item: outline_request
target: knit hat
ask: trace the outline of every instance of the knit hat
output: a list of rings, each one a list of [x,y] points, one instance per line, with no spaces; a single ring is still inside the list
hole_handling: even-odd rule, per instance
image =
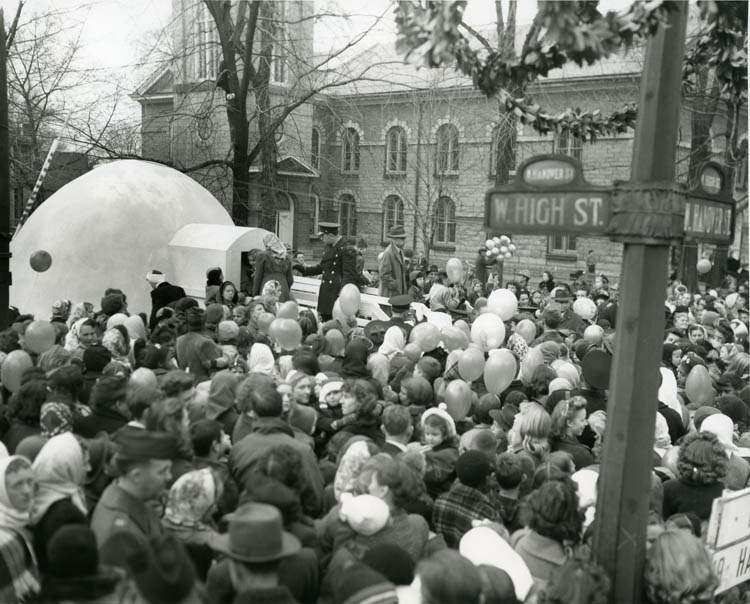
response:
[[[466,486],[476,488],[481,485],[490,473],[491,467],[486,454],[476,450],[470,450],[463,453],[458,459],[456,463],[456,471],[459,481]]]
[[[455,436],[457,432],[454,420],[447,411],[447,405],[444,403],[440,403],[437,407],[428,409],[422,414],[420,422],[420,427],[424,429],[425,421],[430,415],[436,415],[442,418],[448,424],[448,436]]]
[[[397,545],[390,543],[381,543],[369,549],[362,558],[362,562],[385,577],[396,586],[403,585],[410,585],[414,578],[415,562],[405,550]]]
[[[239,326],[232,320],[226,320],[219,323],[217,332],[218,334],[218,340],[220,344],[224,343],[228,343],[233,340],[236,340],[239,334]]]
[[[104,296],[101,300],[101,309],[104,314],[111,316],[123,310],[124,306],[124,300],[121,294],[111,293]]]
[[[339,578],[334,584],[335,604],[398,604],[398,599],[394,585],[386,580],[384,576],[361,563],[354,563],[341,572]]]
[[[321,387],[319,395],[319,399],[321,403],[325,403],[327,396],[332,393],[337,392],[341,390],[343,386],[343,381],[333,378],[326,381]]]
[[[224,314],[224,310],[222,304],[210,304],[206,307],[205,314],[205,323],[215,325],[222,321]]]
[[[382,499],[368,494],[355,496],[350,493],[346,492],[341,494],[339,516],[342,521],[347,523],[356,533],[366,536],[371,536],[377,533],[387,525],[390,517],[390,511],[388,506]]]
[[[311,407],[296,404],[292,406],[288,421],[290,425],[298,429],[305,434],[312,435],[314,431],[318,416],[316,410]]]
[[[700,432],[703,421],[710,416],[715,414],[719,414],[722,412],[720,410],[714,407],[710,406],[700,406],[695,412],[693,416],[693,423],[696,429]]]

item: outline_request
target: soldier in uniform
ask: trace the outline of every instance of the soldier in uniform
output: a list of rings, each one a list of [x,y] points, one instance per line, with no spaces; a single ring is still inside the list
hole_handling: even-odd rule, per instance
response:
[[[172,459],[177,456],[177,441],[175,436],[169,433],[148,431],[141,428],[126,426],[119,431],[115,439],[118,449],[113,461],[119,475],[104,491],[92,514],[91,527],[95,534],[98,546],[102,546],[112,534],[122,531],[128,532],[143,540],[161,535],[163,531],[160,519],[151,505],[163,491],[171,476]]]
[[[295,266],[304,276],[321,275],[321,283],[319,292],[317,309],[323,321],[331,320],[334,303],[338,297],[343,285],[350,283],[357,284],[356,253],[354,249],[346,245],[344,239],[338,235],[339,224],[320,222],[319,225],[323,242],[325,246],[320,262],[315,265],[306,266],[300,265]]]
[[[394,296],[389,299],[392,313],[391,319],[385,323],[385,330],[392,326],[398,326],[403,330],[407,343],[410,335],[413,328],[412,324],[406,322],[409,318],[410,306],[413,301],[409,295],[405,294],[403,295]]]

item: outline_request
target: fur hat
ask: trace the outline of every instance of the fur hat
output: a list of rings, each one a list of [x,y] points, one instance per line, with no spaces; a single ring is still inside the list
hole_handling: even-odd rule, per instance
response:
[[[194,308],[190,308],[185,312],[186,320],[187,325],[189,330],[194,331],[199,331],[203,328],[204,322],[204,311],[201,309],[196,307]]]
[[[377,533],[387,525],[390,517],[390,511],[388,505],[381,499],[372,495],[361,495],[355,496],[346,492],[341,494],[339,516],[342,521],[347,523],[356,533],[365,536],[371,536]]]
[[[457,433],[455,423],[453,419],[447,411],[447,406],[445,403],[441,403],[436,407],[428,409],[421,415],[420,425],[423,430],[425,422],[425,420],[432,415],[436,415],[442,418],[447,423],[449,436],[455,436]]]
[[[125,304],[122,295],[115,293],[111,293],[104,296],[101,300],[101,309],[104,314],[111,316],[123,310]]]
[[[228,320],[222,321],[218,324],[218,339],[219,343],[228,343],[236,339],[239,335],[239,327],[233,320]]]
[[[102,371],[110,362],[112,357],[110,351],[103,346],[99,345],[94,345],[85,349],[83,355],[83,361],[86,371],[97,373]]]

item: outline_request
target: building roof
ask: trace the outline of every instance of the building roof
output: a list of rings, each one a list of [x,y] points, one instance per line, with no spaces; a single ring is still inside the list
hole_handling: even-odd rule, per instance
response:
[[[396,51],[395,44],[391,42],[373,44],[335,70],[338,77],[366,73],[366,77],[342,86],[331,88],[328,92],[334,96],[396,92],[428,88],[472,87],[472,79],[452,68],[427,68],[407,61]],[[642,48],[634,48],[629,51],[598,61],[594,64],[580,67],[573,63],[566,64],[561,68],[552,70],[547,77],[539,79],[540,83],[582,78],[598,78],[629,75],[638,75],[642,72],[644,52]]]

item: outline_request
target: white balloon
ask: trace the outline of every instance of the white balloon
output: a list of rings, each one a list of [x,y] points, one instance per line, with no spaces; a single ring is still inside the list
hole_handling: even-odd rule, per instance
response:
[[[503,245],[507,245],[510,243],[510,239],[508,236],[504,235],[500,237],[500,243]]]
[[[485,253],[485,255],[488,259],[493,257],[494,255],[492,251],[493,250],[487,250]]]
[[[576,300],[573,304],[573,311],[579,316],[585,320],[590,320],[596,315],[597,309],[596,304],[591,299],[583,297]]]
[[[504,256],[505,259],[508,259],[512,257],[512,253],[509,251],[505,253]]]
[[[494,246],[494,240],[492,239],[488,239],[487,241],[486,239],[485,245],[488,249],[492,249]]]
[[[516,245],[512,243],[511,242],[508,246],[509,251],[511,252],[515,252],[516,250]]]
[[[738,294],[735,292],[729,294],[726,298],[726,302],[727,308],[732,309],[735,305],[737,300]]]
[[[494,313],[504,321],[510,320],[516,314],[518,306],[518,301],[515,295],[510,291],[506,289],[496,289],[489,295],[487,307],[490,313]]]
[[[471,329],[471,337],[473,342],[478,345],[485,351],[498,348],[502,345],[505,337],[505,327],[503,322],[497,315],[490,313],[483,313],[472,322]]]
[[[504,245],[499,247],[499,250],[501,254],[505,254],[510,250]]]
[[[495,237],[493,238],[494,246],[496,247],[500,245],[500,239],[499,237]]]

